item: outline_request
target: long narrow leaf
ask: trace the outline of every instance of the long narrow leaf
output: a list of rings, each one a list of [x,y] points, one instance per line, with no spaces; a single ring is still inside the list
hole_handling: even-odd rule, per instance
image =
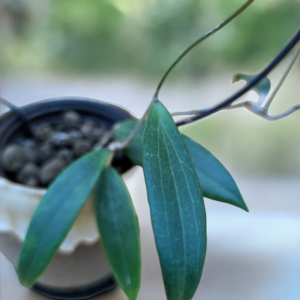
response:
[[[220,161],[211,153],[205,148],[190,138],[182,134],[182,136],[188,148],[194,164],[201,186],[204,197],[233,205],[247,211],[249,211],[238,188],[232,176]],[[142,167],[142,139],[144,128],[143,126],[131,144],[129,144],[125,150],[126,155],[134,162]],[[136,125],[137,121],[133,120],[121,122],[115,130],[114,135],[116,139],[126,138]]]
[[[154,102],[147,118],[143,139],[143,163],[153,228],[163,276],[166,293],[169,300],[191,300],[198,286],[203,269],[206,251],[206,216],[202,194],[197,175],[188,150],[170,114],[160,102]]]
[[[90,195],[104,167],[109,155],[109,151],[103,149],[92,152],[84,156],[72,164],[55,180],[42,200],[35,213],[31,222],[21,251],[18,268],[18,273],[21,284],[31,287],[46,268],[53,258],[59,247],[68,233],[76,219],[81,209]]]
[[[97,185],[95,192],[95,208],[97,221],[103,247],[116,279],[123,290],[130,300],[135,300],[139,291],[141,279],[141,253],[140,246],[139,227],[134,207],[129,193],[126,186],[123,181],[122,177],[111,167],[105,169]]]
[[[249,211],[237,186],[234,180],[230,174],[217,158],[213,155],[206,149],[202,146],[190,138],[182,134],[183,139],[185,142],[188,148],[194,164],[202,189],[204,196],[211,199],[226,203],[231,204],[244,210]]]

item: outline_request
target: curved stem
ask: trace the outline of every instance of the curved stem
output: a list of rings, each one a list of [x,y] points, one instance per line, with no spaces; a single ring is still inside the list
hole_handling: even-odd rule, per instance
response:
[[[198,111],[198,114],[193,117],[186,118],[176,123],[177,127],[191,123],[208,116],[220,110],[225,108],[231,104],[246,93],[256,85],[274,69],[279,63],[291,50],[298,42],[300,39],[300,30],[299,28],[294,36],[283,49],[267,67],[254,78],[243,88],[219,104],[209,109]]]
[[[221,23],[209,31],[207,33],[197,40],[186,49],[173,63],[169,68],[160,81],[156,89],[155,93],[153,97],[154,99],[158,99],[158,96],[161,88],[163,84],[168,76],[176,66],[188,53],[202,42],[215,33],[221,29],[229,23],[234,19],[241,13],[251,4],[256,0],[248,0],[242,6],[226,19]]]
[[[300,52],[300,46],[299,46],[296,52],[287,68],[279,82],[264,106],[264,107],[269,108],[270,105],[274,98],[284,82],[292,68],[296,60],[297,59]]]

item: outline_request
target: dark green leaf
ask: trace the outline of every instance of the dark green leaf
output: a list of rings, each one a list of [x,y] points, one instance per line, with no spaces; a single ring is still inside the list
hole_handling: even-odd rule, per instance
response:
[[[150,111],[146,123],[143,140],[143,163],[153,228],[168,300],[188,300],[192,298],[200,281],[206,253],[206,215],[199,181],[189,152],[170,114],[160,102],[154,102]]]
[[[237,186],[234,180],[230,174],[227,170],[216,157],[212,155],[209,151],[196,142],[190,138],[186,136],[182,135],[183,138],[188,148],[194,164],[202,189],[203,195],[208,198],[222,202],[228,203],[238,207],[246,211],[249,211]]]
[[[266,77],[260,81],[257,85],[252,88],[259,96],[260,98],[260,102],[263,102],[270,90],[271,84],[270,79]],[[233,83],[241,80],[245,80],[248,83],[254,78],[258,75],[249,75],[241,73],[236,73],[238,74],[234,74],[232,80]]]
[[[227,170],[217,158],[206,149],[193,140],[182,134],[182,136],[188,148],[197,172],[204,197],[234,205],[248,212],[248,209],[238,188],[233,178]],[[144,130],[144,126],[131,144],[129,144],[125,150],[130,159],[142,167],[142,135]],[[134,128],[138,121],[126,121],[118,125],[115,131],[115,138],[118,139],[126,138]]]
[[[103,171],[95,191],[95,204],[96,216],[102,244],[107,257],[118,283],[130,300],[135,300],[139,291],[141,279],[141,253],[140,246],[139,227],[133,204],[129,193],[126,186],[122,178],[111,166]]]
[[[102,171],[109,156],[109,152],[104,149],[92,152],[84,156],[69,166],[53,183],[39,205],[32,219],[21,251],[18,268],[18,273],[21,284],[31,287],[49,264],[74,223],[81,209],[90,195]]]
[[[143,125],[134,139],[124,150],[125,154],[135,163],[138,165],[142,166],[143,161],[142,154],[142,143],[143,133],[145,125]],[[121,123],[115,128],[114,132],[114,136],[116,140],[119,140],[124,139],[129,136],[129,135],[137,124],[137,120],[128,120],[130,121],[125,121]]]

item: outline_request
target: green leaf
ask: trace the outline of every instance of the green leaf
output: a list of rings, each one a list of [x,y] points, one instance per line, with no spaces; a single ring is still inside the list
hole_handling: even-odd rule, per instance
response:
[[[109,151],[102,149],[90,153],[84,156],[72,164],[54,181],[41,201],[31,221],[20,255],[18,269],[19,281],[25,286],[31,287],[43,272],[49,264],[74,223],[81,209],[90,195],[104,167],[109,156]]]
[[[189,152],[170,114],[160,102],[154,102],[151,108],[146,123],[143,140],[143,163],[153,228],[163,276],[166,293],[169,300],[188,300],[192,298],[198,286],[202,272],[206,253],[206,214],[200,184]]]
[[[182,134],[182,136],[188,148],[197,172],[204,197],[236,206],[246,211],[249,211],[238,188],[234,180],[228,171],[216,157],[201,145],[188,137]],[[134,162],[142,167],[142,137],[144,129],[144,125],[131,144],[129,144],[125,150],[126,155]],[[127,137],[137,124],[135,120],[126,121],[119,124],[114,133],[116,139],[123,139]]]
[[[143,125],[134,139],[124,150],[124,152],[132,161],[138,165],[142,166],[143,162],[142,151],[142,143],[143,133],[145,125],[143,123]],[[125,121],[121,123],[115,128],[114,132],[114,136],[116,140],[120,140],[124,139],[129,136],[129,135],[137,124],[137,120],[128,120],[130,121]]]
[[[96,187],[95,194],[95,208],[97,221],[103,247],[107,257],[118,283],[130,300],[135,300],[139,291],[141,279],[141,255],[139,231],[139,227],[134,207],[130,195],[122,178],[111,166],[104,170]]]
[[[182,134],[183,139],[185,142],[188,148],[194,164],[200,183],[204,197],[234,205],[248,212],[249,211],[237,186],[234,180],[230,174],[227,170],[216,157],[212,155],[209,151],[196,142],[190,138]]]
[[[259,102],[262,104],[270,90],[271,86],[271,82],[270,82],[269,78],[265,77],[255,86],[252,89],[258,94],[260,98]],[[249,75],[241,73],[237,73],[233,75],[232,81],[233,83],[241,80],[245,80],[248,83],[254,78],[258,75]]]

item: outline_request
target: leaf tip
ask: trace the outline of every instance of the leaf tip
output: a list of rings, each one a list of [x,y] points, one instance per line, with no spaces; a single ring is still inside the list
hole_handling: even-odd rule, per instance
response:
[[[135,286],[129,278],[128,279],[126,283],[126,286],[121,287],[128,298],[130,300],[136,300],[138,295],[140,286],[140,281],[138,285],[139,286]]]
[[[246,204],[245,205],[242,209],[247,212],[249,213],[249,209]]]
[[[246,204],[243,198],[241,196],[241,198],[237,206],[243,210],[247,212],[249,212],[249,209]]]
[[[243,79],[246,80],[244,77],[244,74],[242,73],[235,73],[232,77],[232,83],[238,82],[239,81]]]
[[[20,284],[28,288],[31,288],[35,283],[35,281],[33,280],[29,280],[27,274],[23,272],[20,272],[18,269],[17,275],[18,273],[18,277]]]

